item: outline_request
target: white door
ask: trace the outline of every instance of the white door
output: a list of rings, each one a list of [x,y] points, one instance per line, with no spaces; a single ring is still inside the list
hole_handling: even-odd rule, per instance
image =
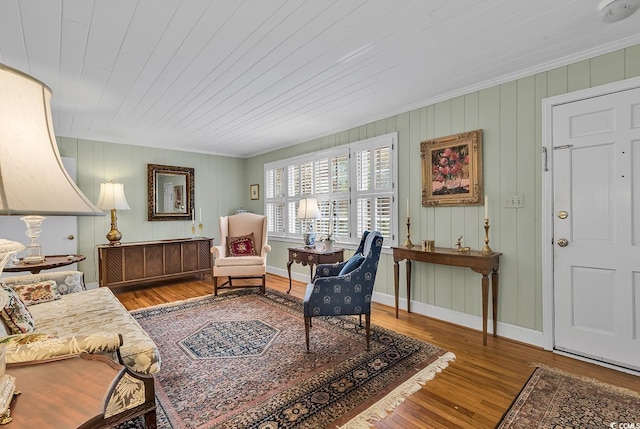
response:
[[[175,204],[174,197],[174,187],[171,182],[164,185],[164,213],[171,213],[175,211],[174,204]]]
[[[553,107],[553,167],[554,263],[554,332],[556,349],[633,369],[640,369],[640,89],[634,89],[561,105]]]
[[[43,255],[66,255],[77,254],[78,250],[77,245],[77,217],[73,216],[47,216],[42,225],[42,234],[37,240],[41,244]],[[24,222],[19,219],[23,216],[0,216],[0,238],[8,239],[14,241],[20,242],[26,245],[31,241],[26,235],[26,226]],[[63,164],[72,179],[76,180],[76,166],[74,158],[62,157]],[[3,272],[1,277],[7,277],[19,275],[30,274],[27,272],[11,273],[7,272]],[[61,267],[54,270],[77,270],[77,263],[72,265]],[[24,255],[24,251],[16,255],[20,257]]]

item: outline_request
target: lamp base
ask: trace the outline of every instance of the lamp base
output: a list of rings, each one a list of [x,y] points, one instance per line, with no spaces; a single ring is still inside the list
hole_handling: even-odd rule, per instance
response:
[[[122,236],[121,232],[117,228],[117,224],[116,209],[111,209],[111,230],[107,233],[106,237],[109,241],[109,245],[112,246],[117,245],[121,245],[120,240]]]
[[[113,246],[114,245],[120,245],[120,239],[122,238],[122,234],[117,229],[113,229],[112,228],[106,236],[106,237],[109,241],[109,245]]]
[[[306,248],[315,248],[316,234],[315,232],[311,231],[304,234],[305,249]]]

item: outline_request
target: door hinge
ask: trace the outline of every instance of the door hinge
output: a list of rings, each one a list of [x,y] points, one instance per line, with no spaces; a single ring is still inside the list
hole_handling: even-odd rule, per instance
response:
[[[545,172],[548,171],[548,154],[546,146],[542,148],[543,157],[544,157],[543,161],[544,169]]]
[[[563,145],[554,147],[553,149],[555,150],[568,149],[573,147],[573,145],[571,144],[566,144],[568,145]]]

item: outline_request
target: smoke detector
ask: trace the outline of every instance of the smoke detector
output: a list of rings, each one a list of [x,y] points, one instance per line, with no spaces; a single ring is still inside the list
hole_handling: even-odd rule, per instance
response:
[[[637,11],[640,7],[640,0],[603,0],[599,6],[601,20],[606,23],[614,23],[629,17]]]

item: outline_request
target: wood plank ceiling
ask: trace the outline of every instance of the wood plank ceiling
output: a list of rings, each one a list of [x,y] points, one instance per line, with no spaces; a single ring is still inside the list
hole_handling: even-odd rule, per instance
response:
[[[454,96],[640,42],[640,12],[621,22],[606,25],[599,18],[597,0],[169,0],[4,0],[0,1],[0,62],[32,75],[53,89],[54,128],[57,135],[129,144],[244,157],[255,155],[370,122]]]

